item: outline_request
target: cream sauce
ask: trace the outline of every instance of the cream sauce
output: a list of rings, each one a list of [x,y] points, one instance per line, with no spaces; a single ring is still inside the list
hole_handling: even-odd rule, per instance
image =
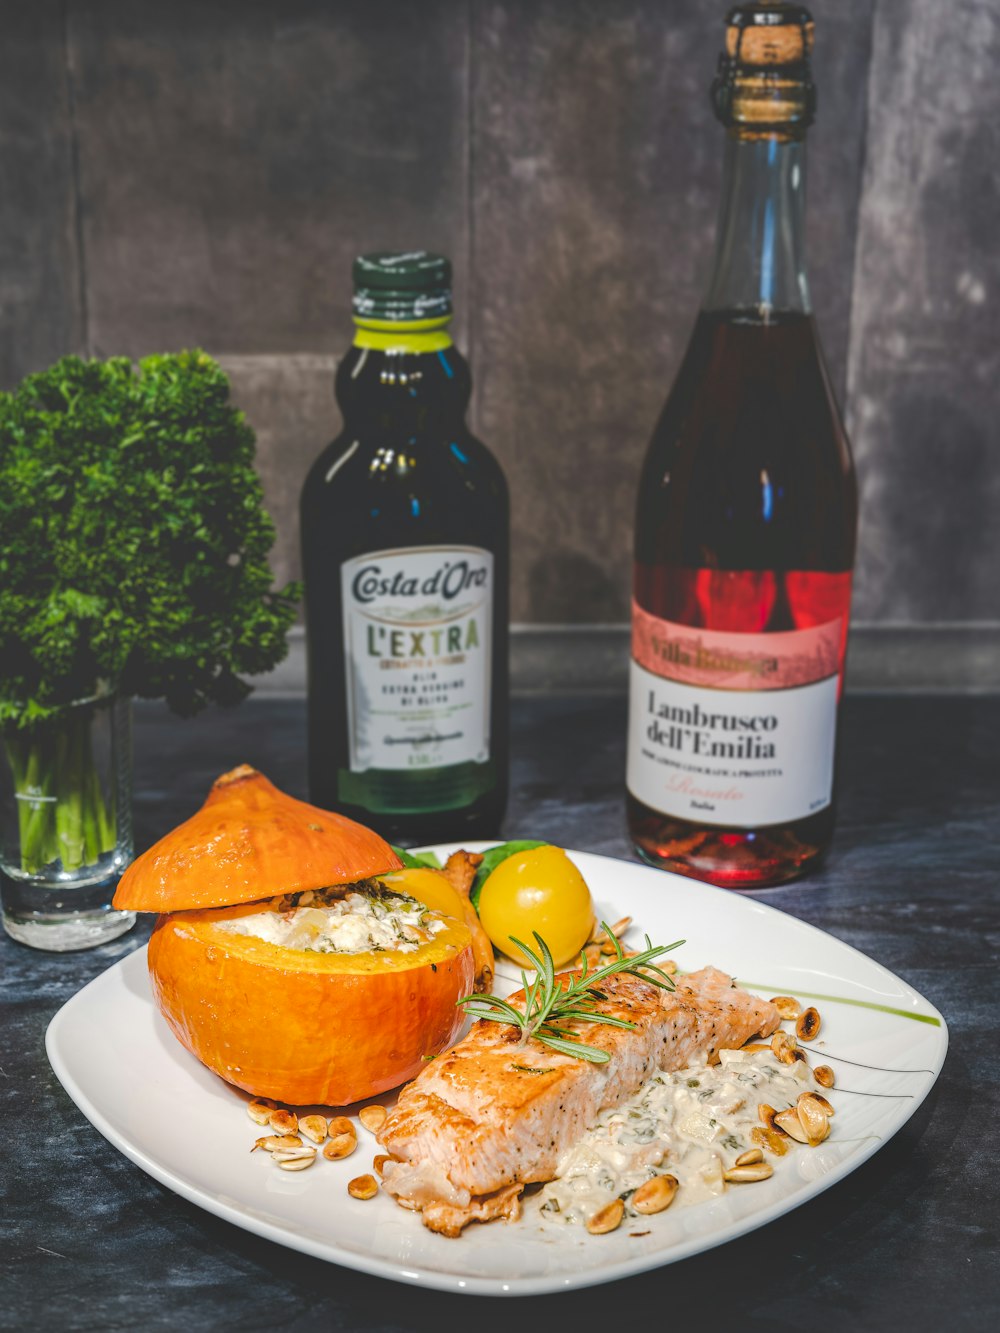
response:
[[[349,892],[335,900],[313,906],[312,895],[302,894],[297,905],[281,910],[280,902],[266,910],[219,923],[219,929],[260,939],[282,947],[326,953],[352,954],[375,951],[411,953],[446,928],[446,924],[423,904],[407,897],[378,893]]]
[[[750,1137],[750,1131],[761,1124],[757,1107],[764,1102],[780,1110],[795,1103],[801,1092],[818,1088],[805,1061],[784,1065],[771,1052],[721,1051],[719,1065],[692,1067],[672,1073],[656,1072],[627,1102],[601,1113],[596,1123],[560,1160],[557,1178],[545,1186],[535,1199],[543,1221],[582,1224],[615,1198],[625,1196],[656,1174],[670,1173],[680,1182],[675,1205],[695,1203],[720,1195],[725,1189],[723,1174],[740,1154],[758,1146]],[[627,1219],[638,1217],[625,1197]],[[765,1159],[774,1164],[779,1160],[765,1152]],[[799,1146],[788,1138],[789,1151]]]

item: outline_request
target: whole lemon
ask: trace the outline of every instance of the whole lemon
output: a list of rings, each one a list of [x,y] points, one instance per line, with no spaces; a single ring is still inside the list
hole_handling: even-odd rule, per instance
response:
[[[534,931],[543,938],[551,951],[555,965],[559,966],[576,957],[591,934],[594,922],[594,913],[589,889],[581,873],[562,849],[548,845],[514,854],[504,860],[493,870],[484,883],[478,905],[482,925],[496,948],[520,963],[530,962],[511,941],[512,935],[535,949]]]

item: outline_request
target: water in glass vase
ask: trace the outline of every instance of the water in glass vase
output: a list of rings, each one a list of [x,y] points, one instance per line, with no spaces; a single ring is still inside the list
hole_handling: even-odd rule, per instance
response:
[[[730,12],[730,34],[715,91],[717,109],[729,132],[715,266],[709,293],[644,462],[637,505],[627,788],[628,823],[636,849],[654,864],[728,887],[757,888],[791,879],[818,863],[833,836],[836,725],[847,636],[856,522],[856,490],[848,443],[827,375],[809,303],[803,246],[804,138],[814,100],[807,64],[813,25],[802,6],[748,4]]]
[[[450,264],[439,256],[417,253],[364,256],[355,263],[355,342],[337,371],[336,392],[345,428],[312,467],[302,491],[301,530],[306,596],[309,685],[309,786],[314,803],[343,811],[403,843],[496,836],[507,797],[507,676],[509,509],[506,483],[497,461],[464,423],[471,387],[468,366],[451,341]]]
[[[113,910],[112,899],[120,876],[132,857],[130,700],[105,692],[66,706],[47,719],[0,729],[0,899],[4,929],[13,939],[36,948],[60,952],[95,947],[119,936],[134,925],[135,912]]]

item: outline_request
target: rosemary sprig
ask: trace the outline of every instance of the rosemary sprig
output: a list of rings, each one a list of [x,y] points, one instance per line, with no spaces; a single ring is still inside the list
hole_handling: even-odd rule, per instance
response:
[[[550,949],[542,937],[533,931],[538,952],[512,936],[511,941],[535,967],[535,978],[529,983],[526,972],[520,973],[525,997],[523,1010],[495,995],[468,995],[456,1003],[473,1017],[513,1025],[520,1029],[520,1047],[532,1038],[563,1054],[601,1065],[610,1059],[608,1052],[579,1040],[575,1033],[564,1026],[568,1023],[593,1023],[634,1030],[636,1025],[628,1020],[600,1012],[596,1005],[608,997],[598,989],[599,982],[612,975],[626,973],[637,976],[663,989],[672,991],[675,985],[671,976],[655,965],[655,960],[683,944],[683,939],[666,946],[653,946],[647,934],[646,949],[628,957],[607,924],[602,921],[602,929],[613,945],[617,957],[591,973],[585,954],[579,975],[558,978]]]

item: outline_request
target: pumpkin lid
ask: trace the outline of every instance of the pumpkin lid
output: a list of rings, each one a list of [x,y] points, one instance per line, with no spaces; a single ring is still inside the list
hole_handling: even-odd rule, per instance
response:
[[[199,811],[156,843],[124,872],[112,902],[115,908],[158,913],[227,906],[359,880],[402,868],[398,857],[381,837],[358,823],[286,795],[253,767],[242,765],[217,779]]]

